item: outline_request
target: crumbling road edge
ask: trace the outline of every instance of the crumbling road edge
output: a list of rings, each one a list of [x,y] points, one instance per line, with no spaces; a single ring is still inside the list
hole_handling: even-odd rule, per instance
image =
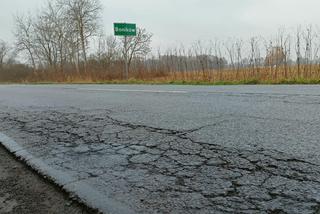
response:
[[[8,151],[25,164],[31,168],[41,176],[66,192],[69,196],[92,209],[99,211],[97,212],[112,214],[131,214],[136,213],[127,207],[103,195],[84,182],[86,181],[73,182],[77,180],[68,174],[55,169],[46,164],[40,159],[35,157],[31,154],[25,149],[12,139],[6,135],[0,132],[0,145],[4,146]]]

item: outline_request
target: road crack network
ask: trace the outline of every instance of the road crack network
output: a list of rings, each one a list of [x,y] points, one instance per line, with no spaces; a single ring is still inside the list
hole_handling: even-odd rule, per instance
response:
[[[190,130],[170,130],[122,121],[113,118],[111,112],[106,110],[99,110],[94,113],[81,110],[71,109],[67,111],[20,111],[11,109],[0,113],[0,131],[15,136],[19,142],[33,154],[57,169],[71,173],[81,181],[85,180],[109,196],[127,205],[139,213],[298,213],[319,213],[320,201],[320,166],[278,151],[262,149],[240,149],[222,146],[209,141],[203,142],[193,139],[189,134],[218,125],[225,122],[221,118],[206,126]]]

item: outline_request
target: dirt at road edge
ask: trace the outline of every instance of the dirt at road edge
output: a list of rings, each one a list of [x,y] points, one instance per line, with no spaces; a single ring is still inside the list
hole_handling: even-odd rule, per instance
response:
[[[76,214],[80,213],[83,214],[95,214],[98,212],[90,209],[74,200],[71,200],[66,193],[65,193],[57,187],[38,175],[28,167],[19,161],[2,146],[0,144],[0,214],[27,214],[31,213],[44,214]]]

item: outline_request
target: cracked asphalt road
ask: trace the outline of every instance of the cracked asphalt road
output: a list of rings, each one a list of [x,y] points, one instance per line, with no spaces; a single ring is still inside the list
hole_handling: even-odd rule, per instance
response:
[[[36,157],[55,169],[69,174],[75,179],[67,185],[86,184],[98,191],[104,196],[137,213],[309,213],[320,214],[320,86],[243,86],[223,87],[169,86],[65,85],[21,86],[0,86],[0,132],[5,133]]]

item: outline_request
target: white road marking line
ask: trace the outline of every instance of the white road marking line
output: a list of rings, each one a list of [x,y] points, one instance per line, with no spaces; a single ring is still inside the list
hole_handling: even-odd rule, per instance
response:
[[[185,91],[173,91],[157,90],[137,90],[121,89],[89,89],[81,88],[77,88],[77,90],[94,91],[100,91],[117,92],[135,92],[152,93],[168,93],[185,94],[189,92]]]

